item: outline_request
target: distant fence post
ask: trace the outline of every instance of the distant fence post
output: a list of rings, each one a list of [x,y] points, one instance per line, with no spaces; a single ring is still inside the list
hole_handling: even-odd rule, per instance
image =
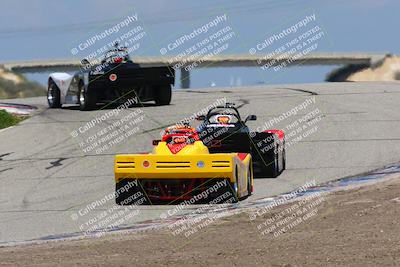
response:
[[[185,68],[181,68],[181,76],[180,78],[181,88],[185,89],[190,88],[190,74],[188,70],[185,70]]]

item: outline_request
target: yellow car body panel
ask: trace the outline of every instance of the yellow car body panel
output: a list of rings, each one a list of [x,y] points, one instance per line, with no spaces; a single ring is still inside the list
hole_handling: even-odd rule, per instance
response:
[[[172,153],[165,142],[161,142],[153,148],[153,153],[149,154],[130,154],[116,155],[114,168],[115,176],[115,182],[117,183],[124,179],[185,179],[220,178],[227,179],[233,184],[237,184],[238,191],[237,192],[239,198],[244,197],[248,195],[248,175],[250,175],[250,183],[252,188],[253,180],[251,158],[251,154],[247,154],[242,160],[237,153],[225,153],[209,154],[208,148],[200,141],[197,141],[193,144],[184,146],[180,151],[175,154]]]

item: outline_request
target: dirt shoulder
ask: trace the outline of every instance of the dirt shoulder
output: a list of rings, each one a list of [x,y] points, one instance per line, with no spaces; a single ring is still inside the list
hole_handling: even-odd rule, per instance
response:
[[[400,262],[400,176],[398,178],[372,185],[346,191],[340,191],[324,196],[284,205],[273,209],[251,221],[248,214],[242,214],[218,220],[192,236],[173,235],[170,229],[143,232],[74,241],[64,241],[33,245],[0,248],[0,265],[66,265],[168,266],[256,266],[398,266]],[[278,230],[262,234],[259,225],[270,226],[277,223],[276,219],[278,215],[299,213],[307,207],[309,212],[301,214],[303,220],[296,225],[289,221],[284,231]],[[287,217],[279,217],[281,221]]]

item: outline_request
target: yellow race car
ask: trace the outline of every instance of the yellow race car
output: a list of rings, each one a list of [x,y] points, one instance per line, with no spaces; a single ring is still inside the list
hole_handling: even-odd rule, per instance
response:
[[[188,204],[210,203],[214,204],[221,203],[234,203],[251,195],[253,188],[253,180],[252,159],[250,153],[220,153],[210,154],[209,149],[204,145],[195,129],[187,125],[170,127],[166,129],[161,140],[152,141],[154,146],[152,153],[146,154],[134,154],[116,155],[115,160],[116,203],[120,205],[157,204],[162,203],[175,204],[184,202]]]

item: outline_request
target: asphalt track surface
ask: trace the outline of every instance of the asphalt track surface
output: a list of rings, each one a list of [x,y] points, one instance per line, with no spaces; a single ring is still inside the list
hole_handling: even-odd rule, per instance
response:
[[[16,126],[0,131],[0,243],[31,240],[49,236],[80,232],[80,226],[96,215],[94,211],[82,216],[78,213],[92,202],[103,198],[114,191],[113,167],[114,155],[118,153],[134,153],[152,150],[151,140],[159,138],[160,129],[193,114],[222,98],[238,103],[242,114],[256,114],[259,120],[248,123],[253,129],[301,104],[308,99],[315,97],[315,103],[278,123],[273,128],[285,128],[308,113],[318,109],[320,113],[307,120],[313,122],[304,132],[318,126],[316,130],[293,143],[287,149],[287,170],[276,179],[255,179],[255,193],[241,204],[292,190],[314,179],[319,183],[372,170],[400,160],[400,83],[388,83],[334,83],[221,88],[174,91],[172,105],[159,107],[150,104],[127,109],[73,138],[70,134],[93,119],[113,110],[107,107],[98,111],[80,112],[74,106],[56,110],[47,109],[46,98],[19,99],[11,102],[35,105],[42,109],[36,115]],[[98,155],[94,150],[85,153],[79,143],[113,123],[139,110],[144,114],[144,120],[138,123],[138,131]],[[141,206],[139,214],[124,222],[123,226],[131,226],[138,222],[160,218],[160,213],[167,211],[174,206]],[[113,201],[108,201],[95,212],[104,211],[115,205]]]

